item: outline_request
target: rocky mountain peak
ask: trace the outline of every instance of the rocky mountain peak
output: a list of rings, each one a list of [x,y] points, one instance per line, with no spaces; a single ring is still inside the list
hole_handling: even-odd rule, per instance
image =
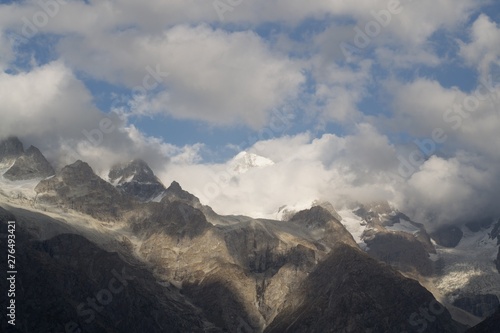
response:
[[[305,221],[308,227],[318,226],[321,227],[325,226],[328,223],[333,220],[340,223],[328,210],[321,206],[315,206],[307,210],[303,210],[295,214],[290,220],[290,222]]]
[[[24,152],[23,144],[22,143],[17,137],[12,136],[0,141],[0,162],[4,162],[10,159],[14,159],[22,155]]]
[[[120,217],[122,212],[131,207],[130,200],[110,184],[102,179],[94,173],[91,167],[86,163],[79,160],[74,163],[64,167],[55,177],[43,180],[35,187],[35,191],[38,195],[38,202],[76,210],[102,220],[114,220]]]
[[[172,181],[172,182],[168,188],[167,190],[170,192],[180,194],[178,193],[183,193],[185,192],[182,188],[180,184],[176,181]]]
[[[85,182],[94,178],[97,177],[94,172],[92,168],[87,163],[80,160],[78,160],[72,164],[66,166],[61,170],[60,175],[65,181],[75,182],[79,181],[80,182]]]
[[[129,195],[143,202],[152,200],[162,195],[165,190],[164,186],[151,169],[146,162],[140,159],[135,159],[127,164],[120,164],[113,166],[108,175],[108,180],[120,190]]]
[[[192,194],[184,190],[178,182],[174,181],[170,185],[165,192],[165,196],[162,200],[162,202],[170,202],[179,201],[187,203],[192,205],[198,208],[201,206],[200,202],[198,198]]]
[[[23,180],[39,178],[45,178],[54,175],[55,173],[54,169],[39,150],[39,149],[33,146],[30,146],[25,153],[16,159],[12,167],[8,171],[4,173],[4,177],[12,181],[19,180]]]
[[[113,166],[108,175],[110,181],[114,184],[121,184],[127,182],[133,181],[144,182],[159,182],[158,178],[156,177],[151,169],[147,163],[141,159],[135,159],[127,164],[120,164]]]
[[[340,221],[326,209],[320,206],[314,206],[312,208],[298,212],[290,218],[289,222],[302,226],[317,236],[317,240],[322,239],[328,244],[332,245],[338,242],[342,242],[352,246],[357,247],[356,243],[351,235]]]

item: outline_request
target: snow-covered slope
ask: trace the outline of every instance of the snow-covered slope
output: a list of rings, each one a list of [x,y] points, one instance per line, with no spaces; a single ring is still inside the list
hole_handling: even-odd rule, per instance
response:
[[[253,168],[257,168],[269,166],[274,164],[273,160],[254,154],[243,151],[238,154],[234,157],[230,163],[232,169],[237,173],[241,174],[246,172]]]
[[[493,227],[494,226],[475,232],[470,231],[465,227],[462,228],[464,235],[459,244],[454,248],[446,248],[436,245],[437,254],[442,263],[443,269],[435,280],[435,285],[444,295],[448,295],[451,301],[459,295],[486,293],[494,294],[500,297],[500,274],[496,269],[494,263],[498,250],[497,239],[491,239],[489,235]]]

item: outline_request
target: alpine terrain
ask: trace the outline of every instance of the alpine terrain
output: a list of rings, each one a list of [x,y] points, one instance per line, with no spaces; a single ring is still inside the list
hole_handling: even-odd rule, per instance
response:
[[[7,254],[10,225],[15,224],[15,305],[15,327],[2,319],[0,331],[5,332],[90,332],[246,332],[364,332],[368,333],[405,332],[498,332],[500,285],[500,220],[494,218],[470,222],[462,227],[451,226],[432,231],[385,202],[357,203],[338,208],[334,202],[312,200],[309,205],[276,207],[276,220],[237,215],[220,215],[175,181],[165,187],[145,161],[138,159],[113,166],[104,180],[84,161],[79,160],[56,171],[35,146],[25,149],[19,138],[11,137],[0,142],[0,247]],[[270,165],[272,161],[254,154],[240,153],[233,161],[233,170],[238,173]],[[0,283],[2,290],[9,290],[9,274],[3,268]],[[1,255],[1,267],[8,267],[7,256]],[[3,296],[0,305],[5,310],[9,305]]]

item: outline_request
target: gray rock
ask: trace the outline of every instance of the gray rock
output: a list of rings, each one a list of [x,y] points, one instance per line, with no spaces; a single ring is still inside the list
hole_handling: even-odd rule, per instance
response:
[[[374,232],[374,235],[365,239],[368,249],[367,253],[377,259],[391,265],[401,271],[413,273],[416,272],[424,276],[429,276],[434,272],[433,263],[430,259],[426,247],[416,238],[410,234],[402,232]]]
[[[0,162],[7,162],[8,160],[15,159],[23,154],[24,150],[22,142],[16,137],[9,137],[0,141]]]
[[[130,199],[110,184],[94,174],[92,169],[86,162],[78,161],[65,167],[55,176],[51,178],[43,180],[35,187],[38,202],[57,206],[68,209],[72,209],[102,220],[116,220],[121,217],[124,211],[134,209]]]
[[[371,332],[375,333],[424,331],[429,332],[458,332],[457,325],[447,310],[435,300],[432,294],[415,281],[404,277],[389,267],[380,264],[361,250],[345,244],[339,243],[324,261],[320,262],[298,290],[291,293],[287,298],[287,306],[264,331],[267,333],[280,332]],[[425,319],[421,313],[425,310],[429,319]]]
[[[165,191],[165,187],[155,175],[146,162],[140,159],[135,159],[129,163],[114,166],[110,171],[108,177],[111,183],[116,184],[116,187],[125,193],[143,202],[151,200],[161,195]]]
[[[440,228],[434,232],[430,234],[431,238],[439,245],[445,247],[452,248],[456,247],[459,243],[463,236],[463,232],[459,227],[453,226],[446,226]]]
[[[207,320],[204,314],[184,295],[174,285],[161,286],[151,272],[129,254],[127,260],[123,260],[123,254],[108,252],[81,236],[73,234],[63,234],[44,241],[33,239],[18,223],[16,231],[16,248],[23,250],[16,252],[17,265],[16,294],[16,332],[4,319],[0,323],[0,331],[29,333],[34,332],[86,332],[91,333],[114,332],[128,332],[132,333],[147,332],[155,333],[166,332],[223,332]],[[0,286],[3,290],[8,290],[7,281],[2,274]],[[2,268],[7,266],[7,255],[0,257]],[[0,304],[5,309],[7,297],[1,297]],[[3,233],[6,227],[3,221],[0,225]],[[6,240],[2,237],[0,243],[4,246]]]
[[[40,178],[44,178],[52,176],[56,173],[50,163],[46,160],[42,153],[35,146],[30,146],[23,155],[17,158],[15,162],[11,168],[4,173],[4,177],[12,181],[26,180],[31,179]]]

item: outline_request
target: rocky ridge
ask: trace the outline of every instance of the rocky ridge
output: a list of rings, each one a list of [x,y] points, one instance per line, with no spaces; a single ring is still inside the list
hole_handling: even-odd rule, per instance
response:
[[[133,197],[142,202],[149,201],[159,197],[164,193],[165,187],[147,164],[147,163],[140,159],[136,159],[126,164],[115,165],[109,172],[108,176],[109,182],[128,195]]]
[[[43,180],[36,186],[38,207],[59,214],[61,208],[65,215],[56,221],[43,217],[25,219],[25,233],[30,244],[40,242],[59,258],[63,253],[56,249],[63,247],[82,268],[82,279],[67,286],[81,293],[90,286],[85,279],[94,279],[94,274],[119,261],[116,257],[110,262],[95,267],[79,257],[79,252],[85,254],[87,248],[105,251],[98,254],[107,258],[114,252],[140,274],[149,274],[146,280],[158,283],[169,290],[154,290],[158,303],[141,303],[146,308],[154,307],[159,317],[183,309],[175,321],[182,321],[185,329],[240,332],[319,331],[359,331],[386,332],[406,330],[411,332],[425,325],[429,332],[459,332],[463,330],[422,286],[398,273],[392,268],[373,259],[384,261],[401,271],[427,275],[429,256],[436,251],[424,227],[383,203],[361,207],[357,211],[366,227],[362,236],[367,245],[367,254],[359,250],[357,240],[346,228],[347,224],[331,205],[324,202],[310,208],[290,214],[286,221],[267,220],[241,216],[220,216],[175,182],[162,192],[160,201],[143,200],[117,185],[127,183],[138,174],[137,170],[123,171],[112,180],[116,187],[97,176],[88,164],[78,161],[65,167],[52,178]],[[81,215],[75,214],[74,229],[63,229],[72,234],[68,237],[60,234],[41,240],[39,228],[48,228],[52,223],[61,229],[72,210],[92,217],[100,235],[93,237],[79,221]],[[136,319],[126,304],[115,311],[128,313],[127,319],[103,318],[99,326],[111,330],[114,325]],[[137,296],[128,295],[126,299],[150,299],[152,288],[140,289]],[[439,314],[435,320],[427,320],[421,309],[432,306]],[[64,312],[52,315],[65,322],[70,317]],[[66,304],[68,311],[75,311],[76,299]],[[477,302],[466,301],[467,311],[476,308]],[[31,260],[48,260],[34,251]],[[53,295],[57,298],[70,291],[66,289]],[[498,237],[498,230],[493,227],[490,237]],[[73,279],[65,274],[58,283]],[[60,263],[67,271],[74,264]],[[57,290],[58,286],[47,283],[47,288]],[[31,299],[37,300],[37,293],[31,290]],[[392,302],[398,305],[397,311],[388,306]],[[29,275],[33,279],[24,283],[28,288],[35,278]],[[47,266],[55,271],[59,263]],[[139,182],[153,180],[137,177]],[[76,244],[77,252],[68,244]],[[36,268],[37,262],[30,262]]]

